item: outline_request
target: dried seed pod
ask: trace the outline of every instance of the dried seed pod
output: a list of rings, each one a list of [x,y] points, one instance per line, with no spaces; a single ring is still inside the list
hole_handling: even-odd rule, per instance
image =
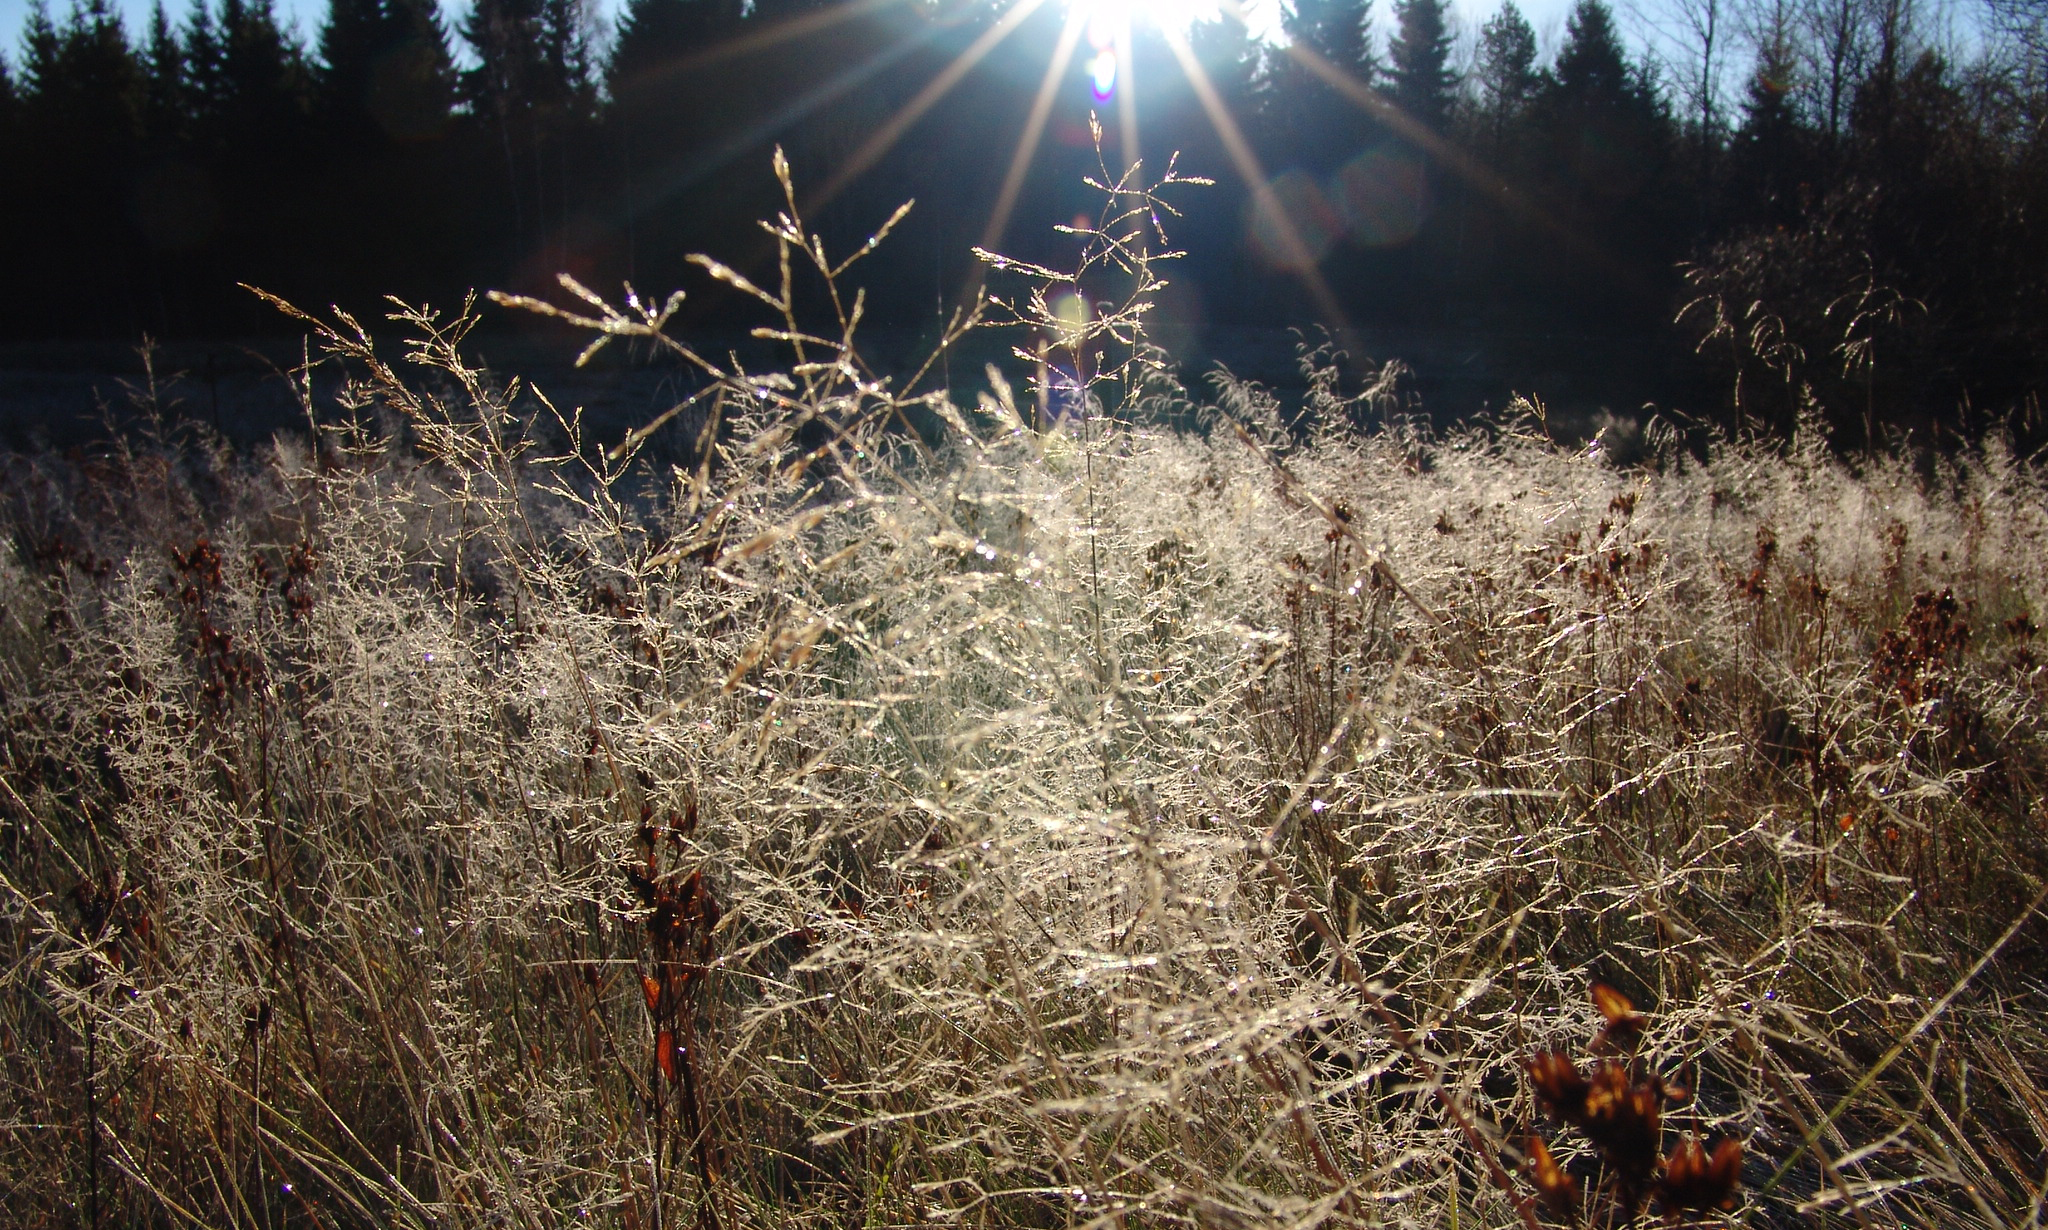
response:
[[[1589,1085],[1569,1057],[1558,1051],[1543,1051],[1529,1059],[1525,1066],[1538,1099],[1553,1116],[1565,1122],[1576,1124],[1584,1119]]]
[[[1743,1153],[1741,1141],[1723,1137],[1709,1152],[1697,1136],[1687,1136],[1671,1153],[1657,1191],[1659,1200],[1667,1213],[1730,1211],[1736,1207]]]
[[[1610,1047],[1617,1050],[1632,1051],[1640,1040],[1647,1023],[1646,1018],[1636,1011],[1631,1000],[1616,988],[1604,982],[1595,980],[1589,988],[1592,999],[1605,1021],[1594,1043],[1596,1049]]]
[[[1640,1190],[1650,1179],[1660,1152],[1661,1113],[1662,1097],[1656,1082],[1632,1082],[1625,1066],[1608,1060],[1594,1067],[1584,1100],[1584,1117],[1576,1123],[1626,1182]]]
[[[1532,1136],[1528,1138],[1528,1171],[1541,1203],[1549,1212],[1568,1218],[1575,1214],[1580,1202],[1580,1194],[1577,1180],[1563,1170],[1540,1137]]]

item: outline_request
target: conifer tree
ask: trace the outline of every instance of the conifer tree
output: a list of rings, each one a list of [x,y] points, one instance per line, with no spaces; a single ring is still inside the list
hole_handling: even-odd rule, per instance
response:
[[[454,68],[445,31],[433,0],[332,0],[320,33],[319,95],[321,115],[334,140],[357,143],[381,138],[404,141],[434,136],[446,125],[452,109]]]
[[[460,33],[476,58],[476,63],[461,74],[461,93],[478,119],[507,126],[533,105],[540,87],[541,65],[539,0],[477,0],[461,24]]]
[[[5,160],[0,165],[19,166],[20,99],[12,71],[4,55],[0,55],[0,160]],[[19,175],[0,187],[0,227],[12,234],[17,217],[17,183]]]
[[[1450,65],[1451,35],[1447,27],[1445,0],[1394,0],[1396,27],[1389,45],[1389,97],[1410,118],[1435,132],[1444,130],[1455,95],[1457,77]]]
[[[1611,11],[1604,0],[1578,0],[1567,19],[1565,40],[1546,86],[1542,106],[1550,140],[1550,168],[1600,195],[1613,196],[1652,173],[1672,135],[1665,105],[1647,75],[1629,62]]]
[[[1285,52],[1276,55],[1265,99],[1265,143],[1282,164],[1304,162],[1326,171],[1359,153],[1377,134],[1377,128],[1358,103],[1328,86],[1315,71]],[[1282,26],[1288,39],[1368,89],[1377,86],[1382,70],[1372,39],[1369,0],[1297,0],[1283,13]]]
[[[606,75],[609,92],[615,102],[640,92],[651,101],[654,93],[680,89],[687,83],[678,79],[677,66],[737,31],[741,17],[740,6],[730,0],[629,0],[620,16]]]
[[[1541,307],[1553,320],[1603,332],[1640,329],[1644,312],[1663,310],[1682,224],[1679,214],[1698,219],[1697,209],[1680,209],[1671,178],[1675,135],[1666,106],[1645,72],[1629,62],[1610,8],[1601,0],[1579,0],[1567,18],[1566,37],[1532,118],[1533,168],[1551,196],[1558,219],[1580,237],[1580,251],[1568,254],[1564,249],[1534,256],[1531,283],[1542,286]],[[1642,271],[1628,279],[1612,276],[1616,265]],[[1600,267],[1585,254],[1597,251]]]
[[[209,13],[202,0],[195,8],[187,42],[200,126],[216,152],[261,162],[288,159],[304,149],[304,123],[310,111],[312,79],[303,48],[278,25],[272,0],[221,0],[217,11]]]
[[[1176,226],[1175,241],[1201,256],[1179,275],[1221,293],[1236,274],[1228,263],[1239,255],[1238,239],[1244,186],[1225,145],[1191,88],[1175,93],[1176,109],[1162,116],[1157,105],[1146,112],[1146,126],[1164,130],[1151,140],[1156,147],[1180,153],[1179,167],[1187,173],[1211,178],[1215,183]],[[1193,23],[1186,33],[1187,48],[1202,67],[1224,110],[1241,126],[1251,124],[1264,104],[1263,92],[1268,82],[1261,46],[1242,22],[1221,14],[1216,19]],[[1160,76],[1178,82],[1177,65]]]
[[[380,90],[381,104],[372,110],[380,118],[387,132],[398,139],[415,138],[437,133],[447,123],[455,102],[455,69],[447,32],[435,0],[385,0],[386,59],[383,74],[391,83]]]
[[[184,47],[161,1],[156,0],[151,9],[148,39],[142,53],[142,64],[145,77],[142,122],[143,129],[153,141],[176,141],[187,134],[191,102],[188,86],[188,68]]]
[[[649,203],[665,198],[668,185],[723,136],[744,128],[747,118],[738,93],[740,66],[728,61],[704,61],[704,54],[741,31],[740,0],[630,0],[620,16],[606,75],[610,105],[607,123],[614,171],[623,193],[629,275],[639,277],[643,256],[654,258],[649,268],[670,279],[682,276],[682,253],[698,241],[684,218],[671,211],[646,215]]]
[[[536,208],[529,182],[533,172],[522,168],[522,162],[533,157],[538,135],[534,114],[541,91],[542,61],[537,0],[477,0],[459,29],[477,59],[475,65],[461,73],[460,88],[472,117],[487,132],[503,158],[510,226],[515,243],[522,242]]]
[[[1630,69],[1610,7],[1602,0],[1578,0],[1567,18],[1565,42],[1558,55],[1554,71],[1555,83],[1554,96],[1562,105],[1595,110],[1617,109],[1627,105],[1636,92],[1636,81]]]
[[[1259,102],[1262,62],[1260,47],[1243,22],[1223,15],[1211,20],[1194,23],[1186,33],[1188,47],[1208,77],[1225,109],[1241,122],[1253,112]],[[1210,128],[1205,118],[1193,131],[1206,132]]]
[[[367,80],[376,57],[382,49],[384,18],[384,0],[329,0],[326,16],[317,34],[317,49],[321,60],[320,75],[321,106],[324,112],[358,105],[367,89]]]
[[[41,0],[31,7],[24,35],[25,102],[29,120],[51,142],[75,146],[77,153],[106,152],[108,143],[126,144],[138,136],[144,78],[119,17],[106,0],[76,0],[63,26],[53,22]]]
[[[586,0],[540,0],[540,34],[548,96],[543,105],[554,108],[563,126],[583,125],[595,119],[600,68],[590,42],[590,11]]]
[[[1305,44],[1331,63],[1370,84],[1378,78],[1380,66],[1369,35],[1370,21],[1369,4],[1353,0],[1296,0],[1283,15],[1283,29],[1289,38]]]
[[[196,129],[206,117],[217,89],[222,53],[221,41],[214,15],[206,0],[192,0],[180,41],[184,52],[188,123]]]
[[[511,256],[516,261],[561,267],[568,258],[561,239],[570,222],[572,188],[585,178],[581,161],[589,155],[598,94],[588,36],[588,13],[583,0],[477,0],[460,27],[478,62],[461,76],[462,92],[474,117],[497,150],[505,169]]]
[[[125,281],[133,251],[127,214],[131,178],[141,133],[144,76],[118,16],[106,0],[76,0],[62,24],[53,21],[42,2],[32,5],[24,33],[18,162],[9,166],[6,177],[22,185],[20,203],[32,211],[34,243],[20,243],[10,253],[9,274],[30,286],[65,286],[75,297],[77,316],[62,323],[98,332],[132,322],[132,287]]]
[[[1537,46],[1534,30],[1512,0],[1504,0],[1499,10],[1481,28],[1476,70],[1480,126],[1483,137],[1497,150],[1506,145],[1511,127],[1521,119],[1540,88],[1541,76],[1536,66]]]
[[[1758,41],[1754,66],[1745,94],[1742,119],[1730,145],[1730,174],[1734,208],[1747,218],[1759,218],[1774,223],[1791,221],[1790,188],[1802,172],[1811,143],[1792,102],[1799,72],[1798,53],[1785,20],[1768,24]],[[1780,13],[1789,6],[1779,0]]]
[[[477,114],[505,130],[524,124],[537,132],[591,116],[597,95],[584,0],[478,0],[460,29],[479,61],[462,76],[463,93]]]

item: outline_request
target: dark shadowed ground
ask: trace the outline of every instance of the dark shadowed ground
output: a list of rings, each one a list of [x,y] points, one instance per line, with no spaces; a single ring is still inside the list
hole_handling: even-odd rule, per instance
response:
[[[1413,370],[1401,385],[1407,408],[1445,424],[1501,407],[1517,392],[1543,397],[1561,428],[1641,415],[1641,406],[1610,404],[1597,390],[1577,388],[1562,357],[1549,369],[1523,362],[1529,353],[1565,355],[1616,349],[1605,339],[1372,331],[1358,339],[1366,361],[1350,365],[1359,374],[1395,358]],[[106,437],[110,425],[137,426],[149,383],[139,347],[82,341],[0,345],[0,447],[71,446]],[[290,374],[302,362],[303,350],[290,338],[162,345],[154,353],[157,400],[166,421],[201,422],[244,447],[305,424],[305,415]],[[565,411],[581,406],[587,429],[598,441],[612,441],[658,414],[696,386],[675,360],[619,346],[578,370],[575,343],[548,335],[501,329],[476,334],[467,350],[503,378],[519,377]],[[1209,395],[1207,375],[1220,367],[1273,389],[1292,405],[1306,387],[1297,357],[1303,336],[1289,330],[1194,326],[1166,318],[1157,322],[1156,336],[1178,358],[1181,377],[1198,399]],[[961,347],[934,373],[968,400],[989,361],[1021,368],[1010,348],[1022,334],[991,330]],[[908,373],[923,358],[932,342],[932,331],[874,326],[862,332],[862,352],[881,370]],[[692,332],[686,340],[708,356],[723,359],[736,351],[753,367],[773,360],[762,344],[744,335]],[[316,370],[312,385],[316,407],[333,413],[337,374],[330,365]],[[384,331],[388,353],[398,355],[396,325]],[[1627,367],[1633,356],[1619,352],[1609,355],[1613,367]]]

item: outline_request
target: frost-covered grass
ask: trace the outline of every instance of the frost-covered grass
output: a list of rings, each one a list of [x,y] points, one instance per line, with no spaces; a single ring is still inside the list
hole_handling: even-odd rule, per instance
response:
[[[1436,436],[1399,425],[1363,432],[1333,377],[1291,429],[1261,391],[1224,381],[1203,409],[1149,366],[1129,311],[1053,339],[1102,356],[1089,409],[1043,431],[1026,384],[905,392],[858,365],[852,303],[780,374],[709,370],[688,465],[658,471],[580,438],[572,415],[536,424],[460,353],[460,326],[411,317],[411,362],[394,371],[343,321],[319,336],[354,384],[318,434],[238,457],[197,437],[139,437],[88,453],[7,457],[0,579],[1,1202],[17,1225],[167,1226],[1516,1225],[1541,1217],[1519,1165],[1533,1131],[1582,1171],[1583,1145],[1539,1115],[1520,1065],[1545,1047],[1587,1055],[1597,976],[1646,1013],[1641,1064],[1695,1093],[1665,1124],[1745,1143],[1741,1220],[1754,1224],[2038,1225],[2047,1145],[2042,678],[2032,621],[2048,593],[2048,482],[1995,444],[1932,467],[1721,439],[1702,460],[1652,428],[1639,466],[1551,443],[1532,416]],[[1150,259],[1120,246],[1112,216],[1094,250],[1142,304]],[[590,307],[613,336],[652,337],[663,315]],[[1016,312],[1061,323],[1031,269]]]

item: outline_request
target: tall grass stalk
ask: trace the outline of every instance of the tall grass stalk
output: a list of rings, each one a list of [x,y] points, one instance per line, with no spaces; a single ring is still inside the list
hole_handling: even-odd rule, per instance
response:
[[[694,365],[704,390],[677,411],[680,465],[651,465],[646,431],[615,443],[470,356],[474,311],[396,310],[397,359],[354,318],[297,316],[348,381],[340,404],[246,458],[199,431],[164,430],[81,453],[8,456],[0,585],[0,978],[0,1202],[20,1225],[369,1226],[1508,1226],[1541,1218],[1525,1165],[1536,1132],[1580,1175],[1593,1155],[1544,1125],[1521,1064],[1542,1050],[1581,1051],[1599,1020],[1585,986],[1602,978],[1642,1010],[1641,1065],[1693,1094],[1666,1125],[1745,1142],[1744,1224],[2038,1225],[2048,1133],[2043,1027],[2043,683],[2034,620],[2048,591],[2048,508],[2041,469],[1997,444],[1933,465],[1714,439],[1699,453],[1654,423],[1635,465],[1549,439],[1532,411],[1440,435],[1383,417],[1328,371],[1312,418],[1290,424],[1271,394],[1225,376],[1198,398],[1145,341],[1144,317],[1168,270],[1171,176],[1114,182],[1078,274],[990,258],[997,290],[946,330],[1009,324],[1019,357],[970,392],[870,369],[857,349],[862,300],[788,199],[776,286],[703,262],[765,306],[790,362],[768,372],[705,356],[668,331],[675,300],[508,301]]]

